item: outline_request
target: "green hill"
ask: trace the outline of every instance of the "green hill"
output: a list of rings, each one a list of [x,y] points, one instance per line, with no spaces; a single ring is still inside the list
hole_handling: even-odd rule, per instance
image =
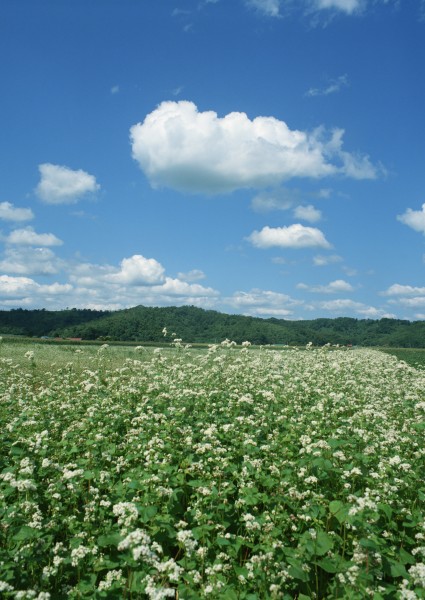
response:
[[[266,319],[220,313],[191,306],[173,307],[138,307],[117,311],[100,311],[72,309],[57,311],[16,309],[8,311],[0,311],[0,334],[11,335],[62,337],[80,337],[86,340],[105,338],[120,341],[157,342],[164,341],[162,331],[165,326],[169,333],[174,333],[185,342],[199,342],[210,343],[219,342],[227,338],[238,343],[247,340],[255,344],[304,345],[311,341],[316,345],[330,344],[425,348],[425,321],[413,322],[387,318],[378,320],[349,318],[319,319],[300,321],[290,321],[276,318]]]

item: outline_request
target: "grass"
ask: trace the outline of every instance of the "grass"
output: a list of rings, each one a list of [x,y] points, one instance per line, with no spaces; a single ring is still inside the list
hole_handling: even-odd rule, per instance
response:
[[[175,343],[175,349],[142,349],[137,347],[25,345],[2,343],[0,362],[0,576],[0,592],[4,598],[64,599],[69,598],[227,599],[232,600],[362,598],[425,598],[425,479],[423,435],[425,428],[425,372],[382,352],[361,349],[253,350],[248,344],[238,349],[228,342],[200,351]]]
[[[408,364],[417,367],[425,367],[425,349],[398,348],[396,349],[385,349],[385,352],[394,356],[400,360],[404,361]]]

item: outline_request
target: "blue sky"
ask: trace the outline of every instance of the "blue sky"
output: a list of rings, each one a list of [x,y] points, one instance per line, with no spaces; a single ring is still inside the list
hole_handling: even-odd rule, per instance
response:
[[[425,1],[419,0],[67,0],[2,0],[0,14],[0,308],[77,308],[118,309],[138,305],[161,306],[189,304],[224,312],[293,319],[333,317],[425,319]]]

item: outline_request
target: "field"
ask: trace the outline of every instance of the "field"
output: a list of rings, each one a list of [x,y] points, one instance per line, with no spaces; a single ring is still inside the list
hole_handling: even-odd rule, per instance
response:
[[[384,351],[396,357],[400,360],[402,360],[411,365],[417,367],[425,367],[425,349],[421,348],[420,349],[402,348],[398,348],[396,349],[387,349]]]
[[[131,347],[0,344],[0,593],[3,598],[35,599],[90,598],[174,599],[221,598],[227,600],[299,599],[425,598],[425,371],[384,352],[359,349],[255,349],[226,342],[201,350],[185,347],[177,340],[173,349]]]

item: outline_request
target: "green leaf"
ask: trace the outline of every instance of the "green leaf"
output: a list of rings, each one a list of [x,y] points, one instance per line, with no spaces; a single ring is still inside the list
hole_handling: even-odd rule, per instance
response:
[[[348,515],[348,507],[345,506],[343,502],[336,500],[329,502],[329,509],[331,513],[341,524],[345,522]]]
[[[399,552],[399,561],[403,564],[415,564],[416,561],[414,557],[403,549],[402,547]]]
[[[388,519],[391,520],[393,512],[393,511],[389,505],[381,503],[378,504],[378,509],[385,514]]]
[[[391,575],[394,577],[400,577],[407,578],[408,574],[403,564],[391,561],[390,564],[391,571]]]
[[[231,545],[231,542],[227,539],[223,537],[217,537],[216,541],[219,546],[224,546]]]
[[[153,505],[149,506],[144,506],[139,508],[139,511],[141,519],[144,523],[146,523],[150,520],[156,515],[158,511],[158,507]]]
[[[111,533],[113,534],[102,535],[98,537],[97,543],[99,547],[116,546],[117,546],[122,539],[122,536],[118,533]]]
[[[39,537],[40,533],[39,530],[31,528],[32,527],[26,526],[22,526],[18,532],[13,536],[13,540],[16,541],[20,541],[32,539]]]
[[[323,531],[318,531],[316,539],[315,551],[316,555],[321,556],[327,553],[333,546],[333,540],[327,533]]]
[[[316,563],[316,564],[326,572],[329,573],[338,573],[339,571],[338,563],[341,562],[330,558],[325,558],[320,561]]]

